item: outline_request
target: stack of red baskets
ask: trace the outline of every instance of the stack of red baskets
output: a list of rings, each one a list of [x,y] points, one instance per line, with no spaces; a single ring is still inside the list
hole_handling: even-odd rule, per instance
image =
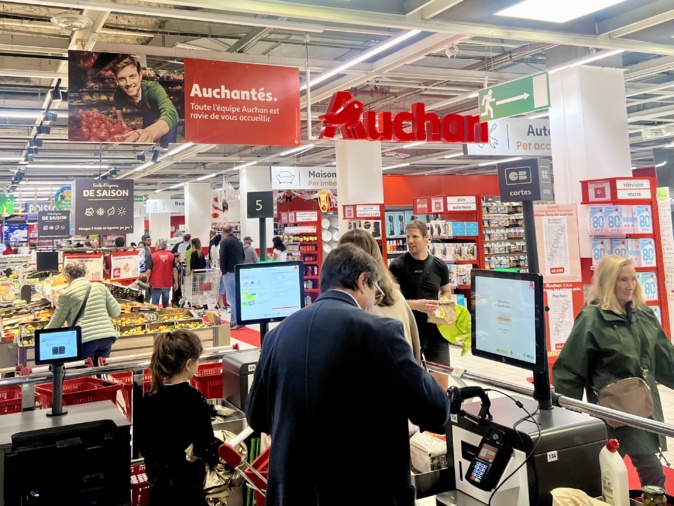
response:
[[[190,380],[190,384],[204,394],[207,399],[218,399],[223,397],[222,362],[210,362],[208,363],[199,364],[198,369],[194,377]]]
[[[17,413],[22,411],[22,402],[21,385],[11,385],[0,388],[0,414]]]

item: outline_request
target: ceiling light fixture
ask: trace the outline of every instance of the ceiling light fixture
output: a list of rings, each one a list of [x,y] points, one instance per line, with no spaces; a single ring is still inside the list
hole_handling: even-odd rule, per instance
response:
[[[421,141],[419,142],[415,142],[403,145],[402,148],[403,149],[407,149],[425,144],[427,142],[425,141]]]
[[[538,119],[546,117],[549,115],[549,112],[547,111],[542,113],[531,115],[532,116],[527,116],[526,119]]]
[[[233,170],[242,169],[251,166],[255,165],[259,162],[255,161],[251,161],[253,162],[248,162],[244,164],[234,167],[231,169],[229,170]]]
[[[185,183],[183,182],[184,183],[179,183],[171,186],[166,189],[170,189],[169,190],[178,188],[184,186]]]
[[[498,160],[496,160],[491,162],[481,163],[477,165],[480,167],[495,165],[501,163],[511,162],[514,161],[518,161],[522,159],[522,157],[511,157],[513,158],[509,158]]]
[[[567,0],[563,1],[537,0],[525,0],[514,5],[496,12],[495,15],[499,16],[510,17],[555,23],[564,23],[596,12],[611,6],[624,2],[626,0]]]
[[[0,157],[0,162],[18,162],[23,161],[23,157]]]
[[[79,31],[87,28],[92,25],[92,20],[78,13],[68,12],[62,13],[54,16],[50,19],[51,23],[60,28],[73,31]]]
[[[45,112],[41,111],[19,111],[21,110],[8,111],[2,110],[4,111],[0,111],[0,117],[9,118],[20,118],[35,119],[42,118]]]
[[[155,162],[149,161],[139,166],[128,173],[127,176],[134,173],[147,168],[155,164],[153,163]]]
[[[313,148],[315,144],[307,144],[309,145],[305,145],[290,149],[282,152],[278,154],[279,157],[283,157],[287,156],[308,150]]]
[[[456,153],[444,156],[443,159],[447,159],[460,157],[464,156],[464,153],[460,152],[462,153]]]
[[[208,179],[209,179],[218,175],[218,173],[211,173],[213,174],[208,174],[195,179],[196,182],[202,181]]]
[[[625,52],[623,49],[617,49],[615,50],[607,50],[588,55],[577,60],[571,63],[566,64],[562,64],[559,66],[548,69],[548,74],[552,74],[564,70],[582,65],[596,61],[612,56]]]
[[[399,164],[386,167],[382,168],[382,170],[388,170],[398,168],[405,167],[410,165],[410,163],[401,163],[403,164]]]
[[[190,142],[188,142],[171,150],[164,155],[163,154],[162,158],[172,156],[177,154],[185,150],[194,145],[194,143]]]
[[[110,165],[79,164],[37,164],[34,163],[27,165],[27,168],[34,169],[95,169],[106,170],[110,168]]]
[[[390,39],[386,42],[369,50],[362,53],[354,58],[335,68],[322,73],[310,82],[310,86],[314,86],[340,73],[349,68],[389,49],[394,46],[399,44],[421,33],[421,30],[416,29],[414,30],[410,30]],[[306,89],[308,85],[304,84],[299,90],[302,91]]]

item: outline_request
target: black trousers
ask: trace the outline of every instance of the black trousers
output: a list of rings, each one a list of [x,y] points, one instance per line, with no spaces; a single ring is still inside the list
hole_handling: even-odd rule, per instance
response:
[[[638,474],[642,486],[653,485],[665,488],[665,477],[661,462],[657,455],[651,454],[641,454],[639,455],[629,455],[630,458]]]

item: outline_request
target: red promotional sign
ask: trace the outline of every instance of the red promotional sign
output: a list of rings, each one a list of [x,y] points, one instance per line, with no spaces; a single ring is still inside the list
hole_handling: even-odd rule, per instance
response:
[[[429,198],[418,198],[414,200],[414,214],[429,214]]]
[[[214,144],[296,146],[300,144],[300,113],[299,70],[295,68],[205,60],[185,59],[185,134],[187,142]]]

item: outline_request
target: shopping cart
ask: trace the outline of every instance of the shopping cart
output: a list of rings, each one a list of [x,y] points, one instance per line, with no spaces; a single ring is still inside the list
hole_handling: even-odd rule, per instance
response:
[[[217,305],[218,297],[219,279],[221,274],[219,269],[202,269],[191,271],[190,275],[183,275],[182,284],[183,297],[181,301],[181,306],[185,307],[202,308],[206,309],[213,308]]]
[[[223,460],[233,469],[242,476],[248,485],[253,489],[257,506],[264,506],[266,493],[267,481],[267,471],[270,446],[263,452],[250,465],[245,459],[236,449],[239,445],[243,441],[254,432],[249,426],[233,439],[228,442],[222,444],[219,448],[219,456]]]

